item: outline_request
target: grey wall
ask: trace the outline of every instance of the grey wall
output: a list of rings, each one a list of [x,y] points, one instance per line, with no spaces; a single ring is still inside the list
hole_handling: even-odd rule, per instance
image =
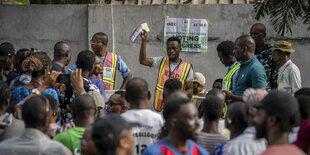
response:
[[[29,6],[0,5],[0,42],[7,41],[11,42],[15,45],[17,49],[24,47],[35,47],[47,51],[52,55],[53,46],[57,41],[62,40],[69,42],[74,52],[72,62],[74,62],[78,52],[89,47],[89,41],[94,33],[100,31],[107,33],[109,37],[109,41],[108,50],[113,50],[120,54],[131,69],[134,76],[144,77],[148,82],[153,93],[155,83],[157,76],[157,69],[150,68],[140,65],[138,61],[141,38],[135,44],[131,44],[129,37],[135,28],[142,23],[147,22],[150,28],[149,39],[147,50],[147,57],[159,56],[167,54],[162,50],[164,24],[162,20],[165,16],[180,18],[208,18],[213,24],[209,26],[209,50],[206,54],[192,53],[181,53],[182,59],[193,64],[194,70],[203,73],[206,77],[206,88],[210,89],[213,81],[217,78],[221,77],[225,74],[226,69],[219,61],[216,51],[216,46],[222,41],[229,40],[233,40],[241,34],[248,34],[251,25],[257,22],[254,18],[254,13],[252,5],[240,4],[242,5],[149,5],[141,6],[119,5],[32,5]],[[298,23],[293,26],[293,35],[282,38],[276,34],[267,19],[260,21],[265,23],[267,28],[267,41],[273,45],[274,40],[285,39],[292,42],[297,53],[292,54],[292,59],[301,70],[302,80],[303,86],[310,86],[310,72],[308,72],[310,65],[308,61],[310,57],[310,35],[305,25]],[[120,87],[122,81],[119,72],[117,78],[117,87]]]

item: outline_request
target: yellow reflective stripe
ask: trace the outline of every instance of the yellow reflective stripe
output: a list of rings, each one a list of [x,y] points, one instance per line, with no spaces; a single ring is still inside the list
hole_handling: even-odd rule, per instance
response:
[[[111,80],[106,78],[103,78],[102,81],[109,83],[113,83],[115,82]]]
[[[117,58],[115,57],[118,56],[114,53],[112,53],[112,69],[113,67],[112,77],[111,77],[113,80],[114,81],[115,74],[116,66],[117,62],[115,62]]]
[[[159,77],[157,85],[158,83],[160,85],[162,82],[162,76],[164,72],[162,71],[164,71],[166,66],[167,58],[164,57],[164,59],[161,65],[159,74],[158,79]]]
[[[190,64],[186,63],[184,68],[183,71],[181,78],[182,86],[184,86],[184,83],[186,79],[185,79],[187,76],[191,68],[190,69]]]
[[[240,64],[236,64],[227,74],[224,78],[225,81],[227,81],[226,86],[225,86],[228,91],[230,90],[230,87],[232,82],[230,81],[232,81],[232,77],[236,71],[240,68]]]
[[[160,66],[159,72],[158,74],[158,78],[155,90],[155,96],[154,107],[157,111],[158,108],[157,108],[159,100],[160,91],[163,91],[163,86],[159,85],[163,82],[161,82],[162,80],[163,70],[165,69],[166,63],[168,59],[169,58],[164,57]]]

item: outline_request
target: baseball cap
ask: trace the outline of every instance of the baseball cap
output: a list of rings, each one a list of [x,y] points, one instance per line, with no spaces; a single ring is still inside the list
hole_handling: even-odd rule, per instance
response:
[[[0,44],[0,61],[4,61],[5,60],[7,56],[12,55],[16,54],[15,53],[15,50],[12,44],[8,42],[3,42],[5,43]]]
[[[116,147],[119,139],[119,137],[124,129],[129,129],[133,127],[140,126],[138,123],[131,123],[124,120],[120,115],[116,114],[111,114],[106,117],[97,119],[94,124],[92,134],[92,138],[98,147],[98,143],[102,149],[110,149],[110,147]]]
[[[297,136],[297,140],[293,143],[296,145],[300,148],[302,148],[306,146],[306,145],[310,143],[310,120],[305,121],[303,124],[302,124],[300,128]]]
[[[202,73],[196,72],[194,74],[194,78],[193,82],[196,82],[203,86],[205,86],[205,77]]]
[[[288,52],[292,53],[296,51],[292,48],[292,44],[290,42],[284,41],[278,41],[276,42],[275,42],[272,48],[269,48],[274,51],[274,50],[278,50],[277,49],[282,51],[284,52]]]
[[[298,103],[296,99],[288,93],[279,91],[269,93],[262,101],[257,101],[247,102],[253,105],[254,107],[258,108],[262,108],[266,110],[268,112],[274,115],[279,118],[280,118],[281,121],[287,121],[291,122],[299,112],[298,105]]]

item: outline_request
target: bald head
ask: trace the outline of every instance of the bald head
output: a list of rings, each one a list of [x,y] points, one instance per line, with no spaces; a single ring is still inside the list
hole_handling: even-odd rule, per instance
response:
[[[82,120],[87,118],[89,117],[93,117],[95,116],[96,108],[95,102],[92,96],[90,95],[79,95],[72,101],[71,105],[70,105],[73,117],[73,118],[77,118],[78,120]]]
[[[57,59],[62,58],[67,56],[65,55],[69,52],[71,52],[71,48],[70,47],[67,43],[63,41],[60,41],[56,43],[54,47],[54,59]]]
[[[247,47],[248,48],[248,52],[253,52],[254,54],[255,46],[255,42],[253,38],[251,36],[247,35],[243,35],[241,36],[236,39],[236,43],[237,43],[243,47]]]
[[[171,94],[167,100],[174,98],[179,98],[188,99],[187,93],[186,95],[184,92],[183,92],[179,90],[180,91],[176,91]]]
[[[264,24],[260,23],[257,23],[253,25],[250,30],[250,34],[253,39],[254,39],[256,44],[260,46],[264,45],[264,39],[266,35],[266,28]]]
[[[148,100],[150,97],[150,93],[148,89],[148,84],[144,79],[137,77],[135,77],[128,81],[128,82],[126,86],[126,92],[125,97],[128,102],[130,102],[130,104],[134,104],[141,100]]]

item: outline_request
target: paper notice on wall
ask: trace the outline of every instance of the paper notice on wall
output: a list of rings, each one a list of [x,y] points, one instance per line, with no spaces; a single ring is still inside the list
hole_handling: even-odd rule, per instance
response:
[[[136,28],[130,37],[129,37],[132,43],[134,43],[143,31],[144,30],[148,32],[150,31],[148,26],[147,23],[145,23],[141,24],[138,28]]]
[[[204,19],[199,19],[179,18],[169,18],[165,20],[164,35],[164,47],[166,47],[166,42],[168,38],[174,36],[178,37],[181,41],[182,47],[182,51],[191,52],[203,52],[207,51],[208,47],[207,45],[208,39],[208,22]]]

